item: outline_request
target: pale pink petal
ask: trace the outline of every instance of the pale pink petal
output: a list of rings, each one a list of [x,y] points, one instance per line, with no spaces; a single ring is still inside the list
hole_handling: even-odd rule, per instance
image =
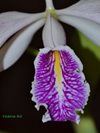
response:
[[[59,10],[56,12],[60,15],[66,15],[64,14],[69,15],[80,17],[81,17],[94,21],[100,24],[100,0],[82,0],[73,5],[67,8],[60,10]]]
[[[31,14],[27,13],[15,12],[4,12],[6,13],[1,13],[0,16],[0,47],[5,43],[7,39],[13,35],[15,33],[24,27],[30,24],[35,22],[40,19],[43,18],[43,13]]]
[[[100,46],[100,36],[99,38],[100,30],[100,0],[82,0],[77,3],[73,5],[68,8],[67,8],[57,11],[57,13],[59,16],[59,18],[61,21],[73,26],[82,32],[95,43]]]
[[[33,37],[33,36],[38,29],[43,26],[43,25],[45,21],[43,20],[39,20],[39,21],[25,28],[24,28],[17,33],[8,41],[6,43],[0,50],[0,71],[2,71],[8,68],[14,64],[21,56],[24,52],[28,46]]]

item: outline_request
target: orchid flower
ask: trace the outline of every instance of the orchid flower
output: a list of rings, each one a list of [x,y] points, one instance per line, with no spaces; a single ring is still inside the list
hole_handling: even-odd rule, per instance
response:
[[[53,121],[66,121],[68,120],[74,122],[79,123],[80,117],[77,113],[77,111],[81,111],[82,114],[84,108],[87,103],[90,90],[89,84],[86,82],[85,77],[83,73],[83,66],[80,60],[76,55],[72,49],[66,44],[66,36],[63,28],[59,21],[66,23],[73,26],[79,30],[84,34],[90,39],[98,45],[100,45],[100,39],[99,35],[100,31],[100,0],[81,0],[75,4],[65,9],[57,10],[54,8],[52,0],[46,0],[46,11],[42,13],[30,14],[27,13],[13,12],[0,13],[0,47],[1,45],[0,52],[0,71],[5,70],[15,63],[21,56],[27,48],[37,30],[44,25],[42,37],[43,39],[44,48],[40,49],[40,51],[37,56],[34,63],[35,67],[35,73],[34,80],[32,83],[32,88],[31,92],[33,96],[32,95],[32,100],[36,103],[35,107],[39,110],[39,108],[42,104],[48,111],[43,115],[42,122]]]

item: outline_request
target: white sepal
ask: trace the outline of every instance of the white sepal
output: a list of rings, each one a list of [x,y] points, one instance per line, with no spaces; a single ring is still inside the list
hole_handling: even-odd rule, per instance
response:
[[[23,29],[14,35],[0,50],[0,71],[2,71],[8,68],[14,64],[21,56],[24,52],[28,46],[30,42],[31,41],[33,36],[38,29],[43,26],[43,25],[45,21],[43,20],[41,20],[37,22],[33,24],[32,24],[29,26]]]
[[[15,33],[26,26],[28,26],[28,25],[37,21],[44,17],[44,13],[31,14],[27,13],[15,12],[4,12],[6,13],[1,13],[0,16],[0,47],[5,43],[7,39],[13,35]]]
[[[85,35],[90,39],[96,44],[100,46],[100,35],[99,37],[100,31],[100,24],[94,22],[90,20],[78,17],[72,16],[67,16],[63,15],[58,18],[63,22],[73,26],[83,33]]]
[[[55,12],[58,14],[59,18],[61,21],[71,25],[75,27],[82,32],[95,43],[100,46],[100,35],[99,37],[100,31],[100,0],[82,0],[77,3],[67,8],[66,8]]]
[[[82,0],[78,2],[71,6],[64,9],[58,10],[55,12],[59,15],[69,15],[67,16],[71,15],[69,16],[75,16],[85,18],[96,22],[100,24],[100,0]]]
[[[45,25],[43,29],[43,35],[42,33],[43,39],[43,40],[44,47],[54,48],[58,46],[62,46],[66,44],[66,36],[64,30],[62,26],[56,19],[49,15],[48,16],[48,17]]]

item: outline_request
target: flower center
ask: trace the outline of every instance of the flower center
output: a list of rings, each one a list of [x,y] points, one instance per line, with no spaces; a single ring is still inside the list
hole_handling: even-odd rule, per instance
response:
[[[49,7],[46,11],[46,17],[47,19],[48,15],[50,15],[56,19],[58,19],[58,15],[56,13],[55,9],[50,7],[50,9]]]

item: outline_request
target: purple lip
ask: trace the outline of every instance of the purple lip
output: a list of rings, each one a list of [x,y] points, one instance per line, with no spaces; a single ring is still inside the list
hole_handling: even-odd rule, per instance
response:
[[[80,119],[80,116],[75,112],[78,111],[82,111],[87,102],[89,94],[89,84],[85,82],[85,78],[83,73],[82,70],[83,69],[82,66],[81,62],[72,50],[67,46],[64,46],[59,49],[61,50],[46,50],[48,49],[46,48],[42,49],[38,55],[35,61],[35,76],[34,81],[32,84],[32,89],[31,93],[33,94],[33,98],[31,99],[36,102],[37,106],[43,105],[46,107],[47,111],[43,117],[43,122],[50,121],[50,120],[55,121],[67,121],[67,120],[79,123]]]

